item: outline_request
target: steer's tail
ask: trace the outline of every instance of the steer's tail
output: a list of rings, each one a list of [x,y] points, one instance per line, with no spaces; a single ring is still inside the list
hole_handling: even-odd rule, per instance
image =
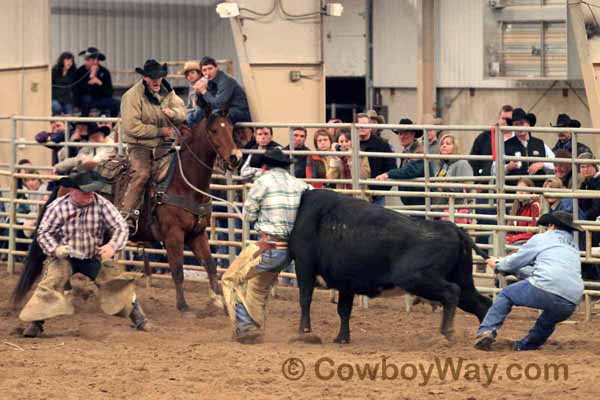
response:
[[[485,316],[492,302],[490,298],[480,294],[475,287],[473,276],[473,258],[472,251],[474,250],[477,254],[486,260],[490,257],[473,242],[472,238],[462,229],[457,227],[458,234],[461,239],[461,256],[453,271],[452,281],[460,286],[461,292],[458,307],[465,311],[475,315],[481,322]]]
[[[475,243],[472,239],[462,228],[458,228],[459,235],[463,241],[464,242],[466,251],[468,248],[468,250],[470,254],[471,250],[475,251],[475,253],[481,257],[485,260],[486,260],[490,258],[488,254]]]

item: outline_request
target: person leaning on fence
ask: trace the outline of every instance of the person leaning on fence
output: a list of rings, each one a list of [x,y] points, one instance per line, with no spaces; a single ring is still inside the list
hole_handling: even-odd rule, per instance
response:
[[[342,167],[342,163],[339,157],[335,156],[321,155],[312,155],[308,157],[306,168],[306,178],[311,179],[341,179],[343,172]],[[318,129],[313,136],[313,141],[316,151],[335,151],[332,147],[332,141],[329,132],[325,129]],[[322,187],[332,188],[336,185],[332,184],[320,182],[316,182],[312,184],[315,188],[324,188]]]
[[[107,314],[130,318],[138,330],[149,330],[150,326],[136,298],[134,287],[134,278],[124,273],[112,257],[125,247],[128,237],[127,225],[115,207],[102,197],[94,193],[102,187],[103,183],[100,176],[92,171],[73,174],[59,181],[60,185],[72,188],[70,193],[55,200],[49,205],[40,222],[37,233],[37,241],[47,257],[44,267],[45,271],[32,296],[21,311],[19,318],[23,321],[31,323],[23,333],[24,337],[35,337],[42,333],[45,320],[62,315],[70,315],[74,313],[70,292],[65,293],[64,289],[73,273],[81,273],[93,280],[99,289],[100,308]],[[110,232],[112,238],[104,244],[104,231]]]
[[[566,198],[554,197],[550,194],[545,194],[544,198],[548,205],[548,212],[552,213],[558,211],[563,211],[569,214],[573,215],[574,205],[574,198]],[[566,189],[559,178],[554,177],[547,179],[544,183],[543,188],[552,189]],[[579,208],[579,212],[578,219],[585,219],[585,214],[583,210]]]
[[[505,155],[509,156],[526,157],[543,157],[554,158],[554,154],[550,148],[546,145],[543,140],[532,136],[529,131],[515,131],[515,136],[505,141]],[[508,161],[505,165],[505,170],[507,175],[545,175],[553,173],[554,167],[553,162]],[[530,127],[533,114],[527,114],[522,108],[514,108],[510,125],[521,127]],[[542,182],[538,182],[537,186],[541,186]]]
[[[302,194],[310,189],[309,185],[289,174],[289,166],[294,161],[278,148],[267,149],[264,154],[253,158],[252,166],[256,168],[260,167],[265,170],[251,187],[244,205],[244,220],[255,223],[255,228],[261,235],[260,241],[245,248],[235,260],[222,277],[223,292],[234,333],[234,339],[243,343],[251,343],[261,339],[264,333],[266,302],[272,285],[276,280],[281,269],[289,265],[291,261],[287,243],[293,229]]]
[[[74,170],[92,170],[102,161],[106,160],[116,155],[117,149],[113,147],[95,147],[87,146],[80,148],[78,154],[74,157],[70,157],[58,163],[54,167],[56,172],[63,175],[67,174]],[[114,141],[109,137],[111,129],[107,126],[100,126],[92,122],[88,127],[87,142],[91,144],[114,144]]]
[[[490,258],[487,262],[489,266],[499,272],[515,274],[524,279],[508,286],[501,291],[479,327],[475,344],[475,348],[482,350],[490,350],[500,328],[513,306],[522,306],[542,310],[541,314],[533,327],[525,337],[515,342],[513,349],[518,351],[535,350],[542,346],[555,330],[556,324],[569,318],[575,310],[582,297],[584,288],[581,272],[581,265],[579,251],[575,243],[573,232],[582,230],[581,226],[574,224],[571,215],[563,212],[557,212],[553,214],[545,214],[539,219],[538,225],[547,226],[547,231],[535,235],[515,253],[501,260]]]
[[[405,180],[425,177],[425,163],[423,159],[407,158],[400,158],[399,168],[395,168],[375,178],[381,180],[392,179]],[[424,134],[423,130],[411,128],[393,129],[393,132],[397,134],[401,148],[399,153],[408,154],[424,154],[423,145],[420,140]],[[401,198],[403,205],[425,205],[425,197],[413,197],[405,196]],[[399,187],[400,191],[422,192],[424,188],[407,186],[408,187]],[[399,125],[413,125],[412,119],[404,118],[399,121]],[[431,164],[428,160],[430,167],[430,175],[432,170]]]
[[[554,172],[555,177],[561,180],[563,187],[568,188],[572,188],[572,172],[571,153],[567,150],[563,149],[559,149],[555,151],[555,153]]]
[[[188,90],[188,94],[186,100],[186,107],[188,110],[193,109],[198,105],[196,91],[193,89],[193,85],[202,77],[201,72],[201,68],[199,62],[195,61],[186,61],[183,68],[179,73],[180,75],[184,75],[185,79],[187,80],[189,85]]]
[[[336,142],[339,146],[339,151],[348,152],[352,150],[351,132],[349,128],[343,128],[339,130]],[[352,156],[341,156],[340,158],[342,162],[343,179],[352,179]],[[363,155],[360,159],[360,173],[359,178],[363,180],[369,179],[371,175],[370,167],[368,158]],[[353,188],[351,183],[347,184],[338,184],[337,189],[351,189]],[[365,200],[370,201],[370,196],[364,196]]]
[[[375,152],[392,153],[392,149],[386,141],[372,133],[373,129],[369,128],[359,128],[360,151],[367,152]],[[375,157],[369,156],[368,160],[371,173],[370,177],[375,178],[380,175],[385,173],[390,170],[396,168],[396,162],[394,158],[380,157]],[[365,114],[357,114],[354,122],[361,124],[370,124],[369,117]],[[385,196],[372,196],[372,203],[381,206],[385,205]],[[391,190],[391,186],[386,186],[370,185],[369,190],[387,191]]]
[[[273,132],[271,127],[258,127],[255,129],[254,142],[251,146],[245,146],[244,148],[256,150],[264,150],[276,147],[282,148],[280,144],[273,140]],[[261,168],[252,167],[252,160],[260,155],[258,154],[250,154],[246,156],[240,169],[240,176],[246,181],[248,181],[257,178],[262,172]]]
[[[568,151],[569,153],[573,153],[572,144],[572,140],[573,132],[568,129],[559,133],[557,142],[552,150],[555,152],[560,149]],[[581,123],[577,120],[571,119],[568,114],[558,114],[556,123],[553,127],[568,128],[581,128]],[[578,139],[576,156],[577,155],[585,153],[592,153],[591,149],[580,141],[583,135],[578,135],[577,138]]]
[[[456,181],[452,182],[452,177],[473,177],[473,171],[471,166],[468,161],[460,159],[440,159],[437,164],[431,163],[432,169],[432,175],[439,178],[448,178],[450,183],[471,183],[466,181]],[[441,155],[457,155],[459,151],[459,145],[458,141],[453,135],[444,134],[439,141],[439,148],[438,153]],[[441,192],[452,192],[457,193],[469,191],[461,187],[459,188],[439,188],[434,190]],[[448,204],[448,198],[436,198],[432,199],[432,204]],[[455,201],[455,205],[462,205],[466,203],[466,199],[457,197]],[[455,220],[456,223],[470,223],[470,219],[460,218]],[[468,213],[469,209],[457,209],[458,213]]]
[[[247,122],[251,121],[251,117],[247,98],[243,88],[236,80],[220,70],[218,65],[215,59],[205,55],[200,62],[200,66],[203,77],[196,82],[193,87],[198,97],[203,99],[205,103],[209,104],[213,111],[228,109],[228,117],[234,126],[237,122]],[[204,113],[201,106],[202,102],[199,102],[194,112],[189,115],[187,119],[188,125],[191,126],[201,120]]]
[[[589,190],[600,191],[600,172],[597,164],[591,163],[587,163],[585,164],[579,164],[579,169],[581,181],[580,186],[580,190]],[[596,221],[600,214],[600,198],[596,197],[597,198],[582,198],[578,199],[580,209],[585,213],[585,219],[591,221]],[[583,153],[578,156],[578,159],[584,159],[589,160],[594,159],[594,155],[591,153]]]
[[[306,146],[307,132],[306,128],[302,127],[292,127],[293,135],[293,140],[294,150],[309,151],[310,149]],[[306,178],[307,155],[297,155],[293,157],[297,160],[294,166],[294,176],[297,178]],[[285,147],[284,146],[284,150],[290,150],[290,145],[289,145]]]
[[[492,141],[494,140],[489,129],[480,133],[475,139],[471,147],[470,155],[487,156],[492,156]],[[474,172],[475,176],[490,176],[491,174],[492,161],[491,160],[470,160],[470,163]],[[499,112],[496,123],[501,126],[506,126],[508,121],[512,118],[513,107],[510,105],[504,105]]]
[[[166,140],[175,137],[175,129],[185,121],[186,114],[184,102],[175,92],[168,81],[164,78],[167,74],[167,64],[159,64],[156,60],[150,59],[144,63],[143,68],[136,68],[136,72],[144,77],[123,95],[121,105],[121,132],[122,141],[128,144],[128,153],[130,165],[131,181],[123,199],[122,209],[131,230],[136,233],[143,193],[151,174],[153,153],[154,149],[164,144]]]
[[[512,225],[522,227],[535,227],[540,216],[540,204],[537,199],[525,198],[520,199],[515,199],[510,209],[509,216],[529,217],[529,220],[523,221],[521,220],[508,222]],[[506,240],[507,244],[521,244],[528,240],[533,236],[533,232],[509,232],[506,236]],[[535,187],[534,182],[528,178],[521,178],[517,183],[517,189],[516,194],[532,194],[526,189]]]

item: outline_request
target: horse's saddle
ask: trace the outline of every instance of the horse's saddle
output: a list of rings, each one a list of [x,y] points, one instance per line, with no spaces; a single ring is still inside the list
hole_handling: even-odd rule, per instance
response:
[[[203,203],[196,202],[192,196],[183,196],[166,193],[178,166],[177,154],[172,146],[158,146],[153,153],[153,162],[151,178],[140,206],[140,214],[146,222],[150,225],[154,212],[155,206],[162,204],[172,205],[186,210],[199,217],[209,216],[212,208],[211,202]],[[111,190],[109,194],[117,208],[122,209],[123,200],[131,178],[129,171],[129,160],[124,154],[102,162],[97,168],[98,171],[108,183],[107,187]]]

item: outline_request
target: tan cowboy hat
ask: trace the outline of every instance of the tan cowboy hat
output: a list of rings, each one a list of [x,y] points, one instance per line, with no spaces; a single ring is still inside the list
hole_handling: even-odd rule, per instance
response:
[[[385,118],[381,115],[378,114],[375,110],[371,109],[367,111],[366,114],[369,118],[370,119],[376,119],[380,125],[385,123]]]
[[[199,62],[195,61],[188,61],[184,63],[183,69],[178,72],[178,74],[182,75],[186,75],[189,72],[195,70],[199,72],[201,71],[201,70]]]
[[[425,114],[422,116],[421,123],[423,125],[443,125],[443,120],[440,118],[435,117],[431,114]]]

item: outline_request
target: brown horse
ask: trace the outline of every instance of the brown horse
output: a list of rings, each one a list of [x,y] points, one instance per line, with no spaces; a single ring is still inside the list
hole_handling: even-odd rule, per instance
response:
[[[225,112],[212,113],[207,109],[204,119],[191,128],[182,127],[183,135],[180,142],[180,149],[177,153],[176,167],[169,185],[159,204],[156,205],[154,222],[149,229],[143,230],[132,239],[140,241],[149,241],[158,240],[164,243],[172,276],[175,284],[178,310],[183,311],[190,310],[184,297],[183,282],[183,257],[184,245],[188,246],[199,261],[204,263],[209,279],[209,295],[216,305],[222,306],[221,293],[218,281],[216,264],[211,254],[206,229],[210,222],[210,199],[204,194],[198,192],[195,188],[205,193],[209,191],[209,185],[215,161],[219,155],[224,162],[225,168],[233,170],[241,163],[242,154],[233,141],[233,127]],[[45,256],[35,239],[37,235],[36,231],[19,281],[13,293],[13,302],[20,302],[42,272],[42,266]],[[58,196],[58,186],[40,212],[40,219],[49,203]],[[148,195],[153,196],[152,187]]]
[[[195,125],[182,141],[178,164],[172,180],[166,192],[166,201],[156,207],[156,226],[152,229],[157,239],[163,242],[166,249],[168,261],[176,290],[178,310],[185,311],[189,309],[184,296],[183,283],[184,279],[183,268],[183,258],[184,244],[188,246],[198,260],[204,263],[210,284],[209,295],[218,305],[221,292],[218,282],[216,263],[212,257],[206,230],[210,223],[210,206],[207,213],[200,217],[177,205],[169,204],[169,198],[173,196],[191,199],[198,205],[209,205],[210,198],[190,187],[187,182],[203,192],[208,192],[212,173],[216,158],[220,156],[228,170],[235,170],[241,161],[242,155],[233,140],[233,126],[224,113],[207,115],[202,121]]]

